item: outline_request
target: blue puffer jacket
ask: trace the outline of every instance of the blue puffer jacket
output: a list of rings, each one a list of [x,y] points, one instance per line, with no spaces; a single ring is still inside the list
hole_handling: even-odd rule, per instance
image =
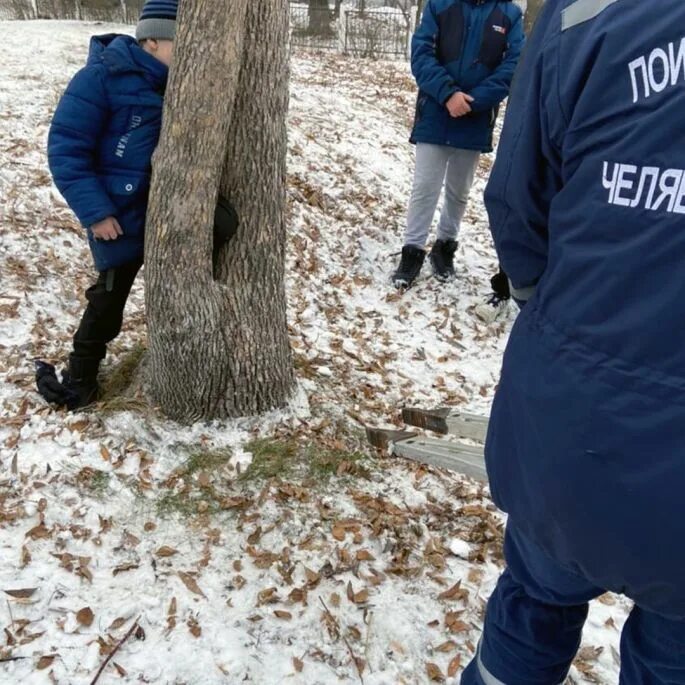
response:
[[[502,375],[493,410],[486,452],[493,496],[510,520],[564,566],[592,580],[597,587],[626,592],[644,609],[683,619],[685,615],[685,270],[685,42],[685,4],[680,0],[649,2],[642,0],[547,0],[515,81],[496,162],[485,197],[500,262],[520,294],[533,293],[516,322],[504,359]]]
[[[422,20],[412,40],[412,71],[419,87],[414,126],[410,142],[435,144],[488,152],[492,150],[492,135],[499,105],[507,97],[512,79],[525,41],[521,10],[509,0],[429,0],[424,10]],[[474,97],[471,114],[458,118],[451,117],[444,104],[457,91],[462,91]]]
[[[127,36],[105,35],[92,38],[87,66],[75,75],[59,103],[52,122],[48,140],[48,159],[54,182],[79,220],[88,230],[88,236],[97,271],[103,271],[143,257],[145,218],[148,198],[152,157],[160,135],[164,92],[168,70],[166,66],[140,48],[134,38]],[[114,241],[94,241],[89,227],[109,216],[116,216],[124,235]]]

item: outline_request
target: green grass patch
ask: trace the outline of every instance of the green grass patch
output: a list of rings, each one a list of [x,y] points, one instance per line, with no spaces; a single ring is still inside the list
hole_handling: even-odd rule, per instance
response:
[[[286,478],[291,476],[296,466],[298,455],[298,447],[296,442],[265,439],[261,439],[250,442],[245,446],[245,450],[253,454],[252,461],[245,471],[239,477],[240,481],[267,480],[271,478]]]

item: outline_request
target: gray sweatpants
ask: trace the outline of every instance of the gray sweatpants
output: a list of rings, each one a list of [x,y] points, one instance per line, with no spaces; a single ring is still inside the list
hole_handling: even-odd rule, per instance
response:
[[[481,152],[436,145],[419,143],[416,147],[416,166],[407,219],[407,225],[404,244],[421,248],[425,246],[438,202],[444,184],[445,192],[444,202],[438,227],[437,238],[444,240],[456,240]]]

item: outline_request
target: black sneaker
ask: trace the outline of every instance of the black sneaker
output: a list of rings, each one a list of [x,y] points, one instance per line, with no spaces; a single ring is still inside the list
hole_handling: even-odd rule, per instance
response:
[[[510,298],[501,296],[496,293],[492,293],[486,301],[476,306],[474,309],[476,316],[482,321],[488,324],[492,323],[498,319],[507,312],[507,306]]]
[[[438,239],[435,242],[430,253],[430,259],[434,274],[437,279],[442,282],[448,282],[455,278],[454,259],[454,255],[458,246],[458,241],[447,241]]]
[[[423,249],[409,245],[403,247],[401,261],[396,271],[393,276],[393,282],[396,288],[409,288],[413,283],[420,273],[426,254]]]
[[[72,355],[69,361],[69,369],[62,372],[62,385],[70,395],[70,400],[67,404],[67,408],[71,411],[85,407],[97,401],[99,388],[97,378],[100,360],[82,359],[77,358]]]

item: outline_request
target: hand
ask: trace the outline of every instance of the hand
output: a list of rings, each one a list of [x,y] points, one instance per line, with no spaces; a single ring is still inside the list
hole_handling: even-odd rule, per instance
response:
[[[96,240],[103,240],[107,241],[111,240],[115,240],[120,236],[124,234],[117,220],[113,217],[107,217],[107,218],[91,226],[91,230]]]
[[[450,114],[453,118],[458,118],[467,114],[473,110],[469,104],[473,102],[474,98],[467,94],[462,92],[457,92],[446,102],[446,106]]]

